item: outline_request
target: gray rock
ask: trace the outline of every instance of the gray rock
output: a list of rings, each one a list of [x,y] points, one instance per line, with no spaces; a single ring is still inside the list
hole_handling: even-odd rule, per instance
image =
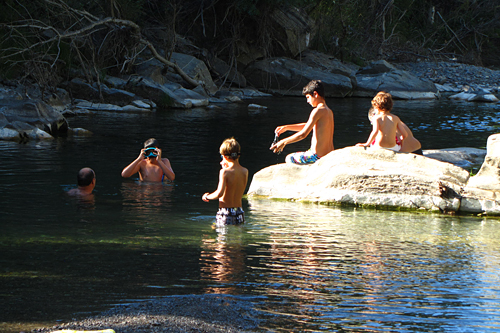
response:
[[[281,6],[272,12],[271,17],[275,23],[273,29],[274,34],[273,38],[284,50],[284,55],[292,57],[295,57],[307,49],[316,32],[316,25],[314,20],[310,18],[305,10],[295,7]]]
[[[192,101],[186,101],[179,97],[171,90],[165,85],[160,84],[154,81],[149,78],[138,77],[134,77],[129,80],[126,86],[126,89],[135,93],[135,94],[151,100],[158,105],[162,107],[183,108],[192,108]]]
[[[424,156],[438,160],[444,162],[448,162],[465,169],[469,169],[476,166],[480,166],[483,162],[485,158],[486,154],[486,150],[482,149],[466,147],[462,147],[460,148],[450,148],[430,150],[424,150],[423,152]]]
[[[67,133],[68,124],[63,115],[45,102],[32,100],[0,99],[0,120],[3,128],[8,127],[17,130],[22,137],[29,138],[31,137],[37,139],[45,137],[45,134],[32,129],[37,128],[51,136]],[[35,134],[29,136],[27,131]]]
[[[219,77],[220,84],[224,83],[225,86],[234,86],[242,88],[246,88],[246,78],[233,67],[228,65],[227,63],[220,59],[215,57],[210,63],[212,67],[212,69]]]
[[[420,79],[408,72],[397,69],[389,63],[383,61],[373,63],[372,65],[361,70],[356,74],[357,85],[352,94],[353,97],[373,97],[378,91],[385,91],[391,93],[395,99],[434,99],[438,97],[438,91],[434,83],[428,80]]]
[[[244,73],[248,81],[257,89],[289,96],[302,96],[302,88],[310,81],[316,79],[322,80],[325,84],[325,97],[346,97],[352,90],[353,86],[350,78],[340,74],[329,73],[317,68],[313,68],[299,61],[286,58],[274,58],[260,61],[248,67]]]
[[[203,86],[209,94],[214,94],[218,89],[214,83],[212,79],[211,75],[205,63],[202,61],[192,56],[184,54],[174,52],[171,57],[171,61],[176,63],[185,73],[195,80],[203,82]]]
[[[463,92],[453,95],[449,97],[450,99],[459,100],[469,101],[484,102],[489,102],[494,103],[499,102],[499,99],[494,95],[488,92],[482,91],[478,92]]]

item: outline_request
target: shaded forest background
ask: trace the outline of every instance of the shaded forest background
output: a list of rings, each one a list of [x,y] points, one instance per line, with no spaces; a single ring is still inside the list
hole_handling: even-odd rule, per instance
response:
[[[313,23],[309,48],[332,55],[344,62],[351,62],[361,66],[370,60],[383,59],[393,62],[424,60],[453,60],[465,63],[490,67],[500,67],[500,1],[495,0],[235,0],[90,0],[1,0],[0,20],[0,75],[5,78],[20,77],[44,77],[44,81],[57,81],[57,74],[73,68],[86,68],[101,74],[116,74],[131,71],[135,60],[147,48],[140,41],[148,40],[167,60],[172,52],[188,52],[202,59],[216,57],[224,60],[233,67],[244,66],[240,61],[243,54],[253,53],[253,59],[290,55],[280,41],[280,33],[273,23],[272,13],[278,8],[299,9],[308,15]],[[133,27],[128,22],[138,25]]]

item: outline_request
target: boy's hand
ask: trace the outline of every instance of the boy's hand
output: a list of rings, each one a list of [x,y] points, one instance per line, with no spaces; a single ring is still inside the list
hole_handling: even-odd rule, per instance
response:
[[[145,154],[145,150],[146,150],[144,147],[142,150],[141,148],[140,154],[138,158],[139,159],[146,159]]]
[[[208,192],[206,193],[204,193],[202,197],[202,200],[206,202],[209,202],[209,199],[206,197],[210,194]]]
[[[286,145],[286,143],[284,143],[284,139],[273,144],[272,145],[270,148],[271,151],[272,149],[274,153],[276,153],[280,154],[282,152]]]
[[[275,130],[275,134],[278,136],[284,132],[286,131],[285,128],[285,126],[278,126]]]
[[[161,160],[162,159],[161,155],[161,151],[162,152],[160,148],[156,148],[155,151],[157,155],[157,160]]]

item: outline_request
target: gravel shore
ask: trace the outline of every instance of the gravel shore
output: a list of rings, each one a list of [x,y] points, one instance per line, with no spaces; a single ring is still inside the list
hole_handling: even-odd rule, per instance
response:
[[[187,296],[175,296],[128,305],[118,306],[97,316],[74,322],[62,324],[52,327],[33,330],[32,333],[46,333],[61,330],[97,330],[112,329],[117,333],[149,333],[166,332],[170,333],[201,332],[213,333],[220,332],[261,332],[258,327],[260,321],[257,317],[260,313],[252,308],[250,303],[227,296],[215,295],[191,295]]]
[[[471,90],[475,91],[486,90],[493,93],[500,92],[500,70],[495,70],[487,68],[453,62],[415,62],[411,63],[397,63],[392,65],[398,68],[409,72],[420,78],[429,79],[437,84],[450,86],[461,91],[467,91]]]

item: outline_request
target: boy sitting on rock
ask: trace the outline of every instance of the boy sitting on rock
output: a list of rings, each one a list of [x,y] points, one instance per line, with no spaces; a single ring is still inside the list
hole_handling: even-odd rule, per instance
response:
[[[397,133],[398,131],[403,140],[408,136],[407,132],[399,118],[391,113],[393,102],[391,94],[384,92],[379,92],[372,100],[371,102],[375,112],[372,119],[372,131],[366,143],[359,143],[355,145],[357,146],[389,149],[397,152],[401,150],[401,145],[396,142]]]

